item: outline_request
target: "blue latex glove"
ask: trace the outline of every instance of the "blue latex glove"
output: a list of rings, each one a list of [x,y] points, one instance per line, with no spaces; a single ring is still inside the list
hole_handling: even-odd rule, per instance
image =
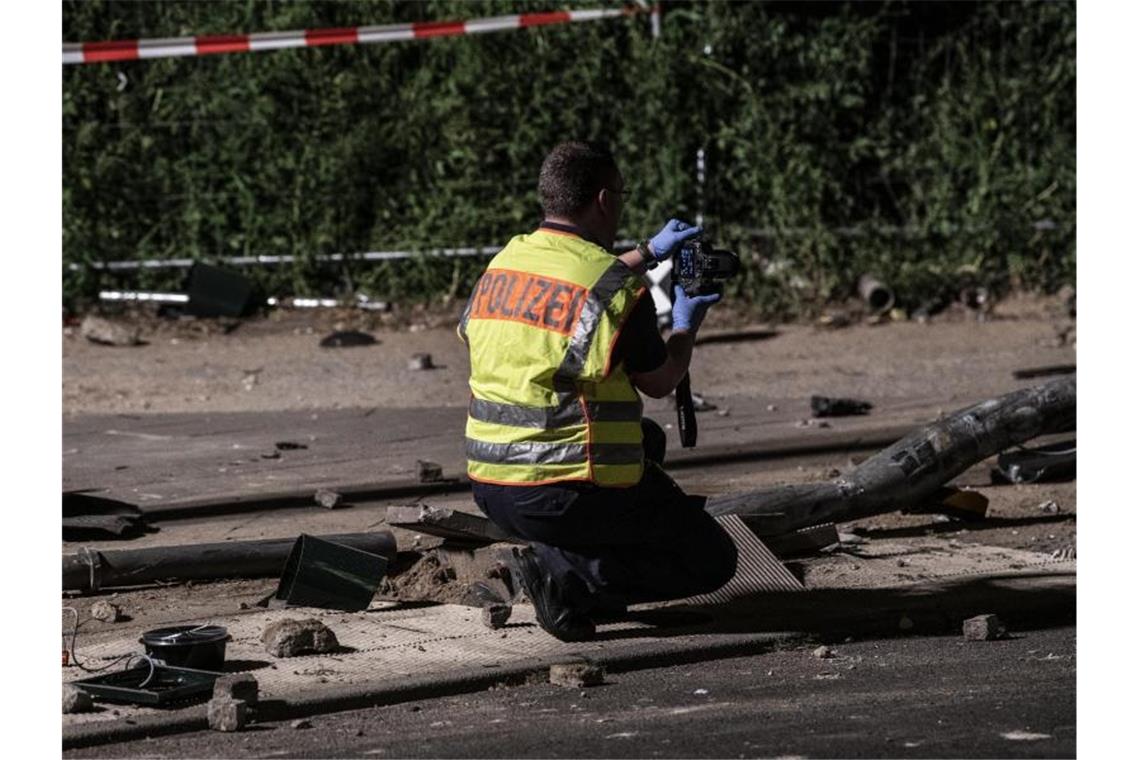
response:
[[[680,284],[674,284],[674,301],[672,309],[672,330],[677,331],[686,330],[695,333],[699,327],[709,306],[719,301],[723,295],[719,293],[693,297],[686,295]]]
[[[658,261],[662,261],[670,257],[683,242],[699,235],[703,232],[703,227],[695,227],[683,221],[676,219],[670,219],[660,231],[649,240],[654,258]]]

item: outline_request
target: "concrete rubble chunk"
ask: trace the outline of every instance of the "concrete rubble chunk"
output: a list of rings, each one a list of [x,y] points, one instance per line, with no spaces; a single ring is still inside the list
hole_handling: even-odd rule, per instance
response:
[[[508,604],[499,604],[493,603],[482,607],[481,613],[482,617],[482,621],[485,626],[492,629],[500,629],[506,624],[510,617],[512,612],[512,607]]]
[[[117,605],[105,600],[101,600],[92,604],[89,610],[90,616],[94,619],[110,623],[117,622],[123,618],[121,608]]]
[[[828,659],[833,658],[836,656],[833,650],[826,646],[821,646],[813,650],[813,656],[820,659]]]
[[[431,461],[423,460],[416,461],[418,481],[422,483],[437,482],[443,480],[442,467],[440,464]]]
[[[556,685],[571,688],[580,688],[604,684],[605,674],[604,667],[587,661],[573,661],[575,662],[559,663],[551,666],[549,672],[549,683]]]
[[[338,651],[339,643],[333,631],[316,618],[303,619],[286,619],[269,624],[262,633],[262,641],[267,651],[277,657],[290,657],[305,654],[318,654]]]
[[[80,326],[80,333],[88,340],[96,344],[119,346],[134,346],[141,343],[139,329],[118,323],[92,315],[85,317]]]
[[[88,712],[94,709],[93,701],[90,695],[73,685],[69,684],[64,684],[62,688],[62,711],[64,714],[81,713]]]
[[[334,509],[345,506],[342,502],[341,494],[335,491],[328,489],[320,489],[314,494],[315,501],[321,506],[328,509]]]
[[[210,729],[222,732],[237,732],[247,725],[249,710],[246,701],[225,697],[215,697],[207,704],[207,721]]]
[[[966,640],[975,641],[984,641],[1002,638],[1005,633],[1005,628],[996,614],[985,614],[966,619],[963,623],[963,635]]]
[[[250,707],[256,707],[259,700],[259,685],[256,677],[248,673],[236,673],[222,676],[215,681],[213,695],[214,699],[235,699],[243,701]]]

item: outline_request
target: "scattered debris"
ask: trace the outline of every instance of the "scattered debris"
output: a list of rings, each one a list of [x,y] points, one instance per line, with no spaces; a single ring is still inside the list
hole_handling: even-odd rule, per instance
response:
[[[357,347],[375,345],[378,341],[370,334],[358,331],[336,331],[323,338],[320,342],[320,346],[326,348]]]
[[[243,700],[226,697],[215,697],[207,704],[207,721],[210,729],[222,732],[237,732],[246,726],[249,712],[247,703]]]
[[[317,503],[321,506],[328,509],[333,509],[346,506],[341,500],[341,494],[335,491],[327,489],[320,489],[315,493],[314,498]]]
[[[694,690],[693,694],[699,696],[706,695],[710,692],[706,689],[702,688],[697,688],[699,689]]]
[[[826,646],[821,646],[813,650],[813,656],[820,659],[830,659],[836,656],[833,650]]]
[[[236,673],[222,676],[214,682],[213,699],[230,699],[241,700],[250,707],[257,707],[259,700],[259,685],[256,677],[248,673]]]
[[[242,384],[245,391],[252,391],[254,387],[258,384],[260,374],[263,368],[258,368],[253,370],[243,370]]]
[[[810,403],[813,417],[829,417],[863,415],[868,413],[873,407],[872,403],[855,399],[826,397],[812,394]]]
[[[190,271],[187,286],[188,299],[187,310],[190,314],[200,317],[238,317],[247,315],[253,311],[257,302],[252,281],[243,275],[196,261]]]
[[[775,404],[768,404],[766,407],[766,411],[771,412],[773,412],[778,411],[779,407]]]
[[[1075,364],[1065,364],[1061,365],[1053,365],[1015,370],[1012,376],[1017,379],[1030,379],[1051,376],[1075,374],[1077,369]]]
[[[73,685],[69,684],[64,684],[62,688],[62,712],[65,714],[80,713],[92,711],[94,708],[93,700],[89,694]]]
[[[583,660],[572,662],[555,664],[550,667],[549,674],[549,683],[556,685],[571,688],[580,688],[604,684],[605,672],[604,667]]]
[[[440,464],[431,461],[423,460],[417,460],[416,464],[418,480],[422,483],[438,482],[443,480],[442,467]]]
[[[87,315],[80,326],[80,334],[91,342],[103,345],[120,346],[133,346],[142,344],[139,328],[125,325],[92,315]]]
[[[1005,628],[996,614],[985,614],[966,619],[963,623],[963,635],[966,640],[973,641],[984,641],[1002,638],[1005,634]]]
[[[1001,738],[1014,741],[1031,741],[1049,739],[1053,737],[1049,734],[1037,733],[1018,730],[1017,731],[1005,732],[1001,734]]]
[[[431,370],[437,368],[434,364],[430,353],[415,353],[409,360],[408,365],[408,369],[414,371],[420,371]]]
[[[290,657],[305,654],[318,654],[338,651],[339,643],[333,631],[316,618],[303,619],[305,620],[285,619],[268,625],[263,632],[261,639],[267,651],[277,657]]]
[[[105,600],[100,600],[92,604],[89,610],[90,616],[94,619],[109,623],[114,623],[123,619],[121,608],[117,605]]]
[[[814,553],[826,547],[839,543],[839,535],[833,523],[809,527],[790,533],[777,536],[765,537],[762,542],[776,555],[782,559]]]
[[[969,522],[977,522],[985,519],[988,510],[989,498],[979,492],[951,487],[945,487],[932,495],[929,502],[912,505],[900,511],[905,514],[928,514],[935,513],[938,522],[945,522],[952,518]]]
[[[717,411],[717,416],[726,417],[730,415],[730,408],[725,408]]]
[[[386,520],[388,525],[472,544],[503,542],[516,540],[507,535],[486,517],[448,508],[440,508],[425,504],[417,504],[405,506],[388,506]]]
[[[1048,500],[1038,505],[1038,510],[1046,514],[1057,514],[1060,512],[1060,508],[1055,500]]]
[[[303,450],[308,449],[307,445],[291,441],[279,441],[274,444],[277,451]]]
[[[1075,439],[1030,449],[1022,447],[999,455],[996,467],[991,470],[991,483],[1028,483],[1070,481],[1076,477],[1076,466],[1077,448]]]
[[[1075,546],[1070,546],[1055,550],[1050,555],[1050,559],[1067,560],[1075,560],[1077,557]]]
[[[299,730],[308,729],[312,728],[312,722],[306,719],[298,719],[291,722],[291,728]]]
[[[509,604],[499,603],[493,603],[482,607],[481,614],[483,624],[487,627],[496,630],[505,626],[511,615],[513,607]]]
[[[850,325],[851,321],[850,316],[844,312],[836,311],[830,311],[820,316],[817,321],[817,325],[822,328],[838,329]]]

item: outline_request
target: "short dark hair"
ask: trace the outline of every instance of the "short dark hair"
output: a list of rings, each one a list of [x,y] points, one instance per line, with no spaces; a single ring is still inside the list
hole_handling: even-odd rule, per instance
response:
[[[540,200],[545,216],[570,216],[586,208],[597,192],[606,186],[618,169],[612,153],[606,144],[598,142],[568,141],[555,146],[546,157],[541,168],[538,186]]]

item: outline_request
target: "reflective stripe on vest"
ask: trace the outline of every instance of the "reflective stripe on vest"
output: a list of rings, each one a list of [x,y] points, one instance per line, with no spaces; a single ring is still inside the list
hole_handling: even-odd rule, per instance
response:
[[[507,443],[490,443],[467,438],[466,443],[466,452],[469,459],[496,464],[525,464],[529,465],[587,463],[587,447],[597,464],[631,464],[640,461],[643,454],[642,443],[632,444],[578,444],[546,443],[530,441]]]
[[[608,402],[592,401],[586,402],[586,413],[583,413],[582,402],[577,395],[563,394],[558,405],[546,407],[535,407],[507,404],[472,398],[469,407],[469,414],[473,419],[503,425],[543,429],[587,424],[588,419],[601,422],[641,422],[642,404],[638,402]]]

